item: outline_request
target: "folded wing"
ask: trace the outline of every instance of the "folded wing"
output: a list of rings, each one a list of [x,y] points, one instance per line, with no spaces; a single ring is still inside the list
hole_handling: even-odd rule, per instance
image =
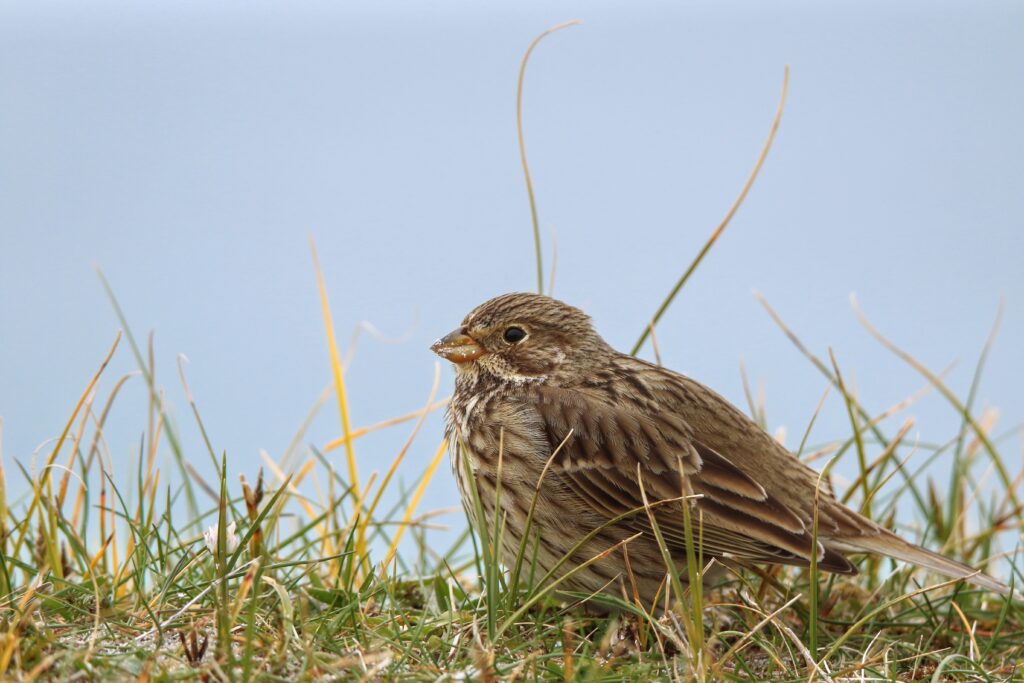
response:
[[[555,457],[551,472],[563,479],[569,489],[591,508],[608,518],[637,510],[620,524],[628,531],[650,531],[650,522],[643,501],[645,495],[671,554],[681,562],[686,552],[683,504],[693,505],[694,537],[699,539],[704,556],[806,566],[814,553],[822,570],[854,574],[855,567],[839,553],[813,541],[808,518],[789,507],[721,453],[695,438],[693,428],[677,414],[667,411],[638,410],[628,402],[614,403],[584,391],[540,387],[540,413],[549,443],[556,446],[572,431],[572,436]]]

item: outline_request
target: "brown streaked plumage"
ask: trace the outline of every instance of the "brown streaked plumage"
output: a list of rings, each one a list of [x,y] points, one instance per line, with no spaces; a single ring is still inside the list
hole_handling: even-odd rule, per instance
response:
[[[644,493],[677,568],[685,568],[686,549],[682,502],[663,502],[686,496],[700,523],[702,553],[726,561],[807,566],[814,555],[820,568],[834,573],[857,573],[846,553],[876,552],[1005,594],[1007,586],[969,567],[908,542],[836,501],[817,473],[794,456],[724,398],[689,377],[615,351],[593,329],[588,315],[553,298],[531,294],[506,294],[474,308],[458,329],[435,343],[431,349],[456,364],[455,390],[447,418],[453,468],[466,506],[473,517],[464,459],[468,458],[487,523],[492,529],[501,446],[500,503],[504,515],[503,558],[509,563],[519,548],[531,503],[537,495],[529,548],[536,537],[537,562],[543,571],[550,569],[580,540],[615,517],[644,506]],[[663,588],[665,567],[646,511],[641,511],[601,530],[564,565],[561,574],[640,532],[628,545],[629,567],[620,548],[563,582],[563,588],[589,593],[603,591],[633,596],[633,586],[648,606]],[[817,545],[812,536],[815,498],[819,499]],[[549,458],[551,468],[540,478]]]

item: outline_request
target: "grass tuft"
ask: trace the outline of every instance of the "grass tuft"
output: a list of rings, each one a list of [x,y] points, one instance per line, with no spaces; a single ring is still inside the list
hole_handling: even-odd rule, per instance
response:
[[[103,390],[114,345],[84,386],[38,471],[0,463],[0,676],[13,680],[83,676],[100,679],[307,680],[327,678],[638,680],[1013,680],[1024,657],[1023,605],[884,560],[863,560],[858,576],[831,576],[793,568],[736,568],[722,585],[704,588],[700,517],[692,515],[684,491],[673,501],[655,501],[621,516],[650,515],[652,505],[681,505],[689,563],[685,574],[667,573],[661,610],[648,611],[631,597],[627,575],[622,596],[586,596],[563,590],[574,575],[611,553],[629,558],[629,538],[588,558],[585,553],[600,530],[582,539],[550,572],[537,571],[537,529],[528,528],[507,568],[499,562],[506,532],[501,516],[456,537],[438,535],[438,511],[418,512],[421,500],[449,445],[422,448],[417,439],[423,420],[440,406],[437,372],[422,408],[367,428],[351,428],[333,443],[339,448],[373,429],[396,429],[413,420],[411,433],[382,476],[372,473],[356,488],[344,461],[314,446],[290,448],[278,458],[263,453],[264,469],[253,483],[234,477],[227,453],[215,458],[216,481],[207,481],[191,466],[163,473],[160,462],[186,465],[193,452],[211,452],[196,400],[180,376],[200,437],[197,443],[172,442],[165,389],[152,383],[134,463],[113,466],[105,420],[127,377],[116,378]],[[992,413],[973,414],[973,400],[950,397],[940,374],[912,362],[958,416],[947,441],[908,443],[906,411],[921,391],[885,410],[871,411],[846,389],[834,358],[832,367],[821,365],[829,385],[838,387],[850,432],[814,445],[810,427],[826,404],[826,390],[802,436],[799,452],[807,458],[831,457],[820,486],[829,488],[831,464],[848,455],[860,470],[847,489],[835,492],[911,537],[1021,584],[1021,561],[1011,542],[1024,528],[1018,490],[1023,480],[1002,451],[1014,447],[1018,429],[996,433]],[[949,462],[948,476],[961,479],[957,496],[943,496],[916,470]],[[427,466],[403,488],[400,465],[412,450],[425,450]],[[602,603],[611,616],[593,617],[577,607],[586,597]],[[11,472],[24,477],[26,495],[9,501]],[[141,374],[153,382],[154,353],[138,354]],[[478,497],[472,497],[476,519],[486,519]]]

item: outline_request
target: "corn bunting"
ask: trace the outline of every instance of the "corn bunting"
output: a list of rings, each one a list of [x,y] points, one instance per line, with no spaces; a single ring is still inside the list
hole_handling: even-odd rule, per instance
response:
[[[841,574],[857,573],[847,553],[878,553],[1005,594],[1007,586],[967,566],[906,541],[837,501],[818,475],[721,396],[686,376],[613,350],[593,329],[589,317],[575,307],[545,296],[518,293],[496,297],[473,310],[456,330],[434,343],[432,350],[456,365],[455,391],[446,416],[454,472],[471,521],[494,529],[495,500],[500,502],[503,529],[501,555],[506,566],[512,563],[526,535],[526,555],[544,573],[570,555],[554,573],[557,577],[590,560],[590,564],[561,583],[560,588],[588,593],[609,592],[650,605],[665,596],[665,562],[653,530],[659,530],[676,569],[686,580],[687,516],[703,557],[724,564],[765,563],[806,566],[814,556],[820,569]],[[473,489],[486,519],[476,519]],[[816,498],[818,515],[816,539],[812,531]]]

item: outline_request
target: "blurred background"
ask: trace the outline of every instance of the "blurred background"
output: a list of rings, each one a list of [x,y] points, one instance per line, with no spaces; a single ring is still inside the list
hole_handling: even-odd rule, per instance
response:
[[[120,327],[95,271],[102,268],[138,338],[154,332],[157,373],[189,459],[207,478],[214,473],[174,365],[185,353],[189,382],[215,451],[227,453],[231,484],[260,467],[260,449],[279,459],[331,378],[308,238],[315,235],[343,352],[352,355],[347,377],[353,426],[363,426],[417,409],[428,399],[436,360],[427,346],[490,295],[535,287],[530,215],[515,139],[515,85],[522,52],[539,31],[571,18],[585,22],[549,38],[533,54],[525,89],[525,130],[549,269],[557,241],[555,295],[586,309],[609,342],[626,351],[738,194],[770,127],[786,64],[792,68],[789,99],[775,146],[745,205],[657,329],[662,360],[746,407],[739,365],[764,389],[769,428],[785,427],[787,445],[796,448],[827,383],[782,334],[751,293],[761,292],[814,353],[826,358],[829,347],[870,413],[880,412],[925,386],[925,380],[867,334],[850,307],[852,292],[874,324],[935,371],[957,362],[947,381],[963,397],[1002,298],[1005,314],[976,403],[1001,411],[993,433],[1014,471],[1020,471],[1024,367],[1024,128],[1024,6],[1017,2],[810,3],[806,2],[589,2],[430,2],[10,2],[0,5],[0,413],[8,495],[13,505],[26,484],[15,463],[37,469]],[[133,473],[146,417],[146,385],[133,376],[112,409],[105,444],[116,467]],[[885,426],[892,434],[906,416],[916,420],[911,437],[940,444],[956,436],[961,420],[934,391]],[[409,423],[356,442],[361,476],[384,471],[412,428]],[[412,485],[441,441],[442,414],[431,415],[398,475]],[[833,391],[809,440],[816,445],[850,434],[845,405]],[[341,432],[332,401],[316,417],[301,442],[321,447]],[[428,489],[423,510],[458,505],[454,484],[445,463]],[[123,343],[102,381],[103,394],[136,363]],[[852,452],[835,467],[841,483],[856,467]],[[381,332],[350,344],[351,334],[366,322]],[[180,476],[164,452],[162,484]],[[452,371],[443,366],[441,396],[450,392]],[[454,512],[441,521],[461,529],[464,517]]]

